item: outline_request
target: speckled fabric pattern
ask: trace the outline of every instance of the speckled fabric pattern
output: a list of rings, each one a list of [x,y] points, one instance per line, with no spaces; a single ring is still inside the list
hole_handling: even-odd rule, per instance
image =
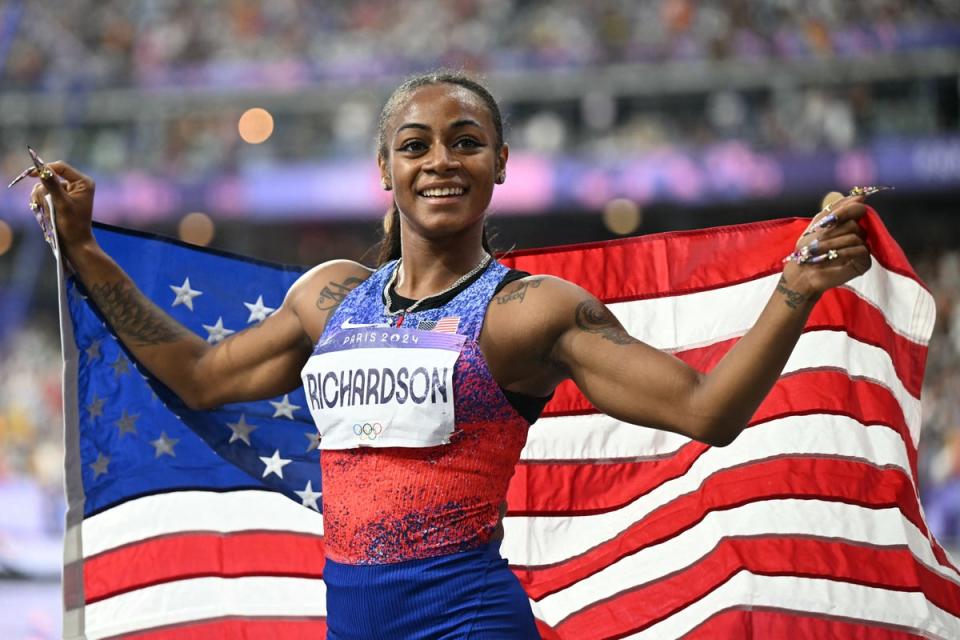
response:
[[[450,444],[425,448],[367,448],[323,451],[321,458],[326,553],[333,561],[349,564],[383,564],[437,556],[472,549],[488,543],[497,524],[508,483],[527,437],[528,422],[513,409],[489,371],[477,342],[487,307],[499,282],[509,269],[493,261],[476,281],[442,307],[408,314],[403,320],[403,327],[418,327],[420,322],[459,316],[459,333],[467,337],[454,371],[455,430]],[[340,330],[342,323],[379,323],[394,320],[384,313],[383,289],[396,265],[391,261],[350,293],[330,319],[323,337]]]

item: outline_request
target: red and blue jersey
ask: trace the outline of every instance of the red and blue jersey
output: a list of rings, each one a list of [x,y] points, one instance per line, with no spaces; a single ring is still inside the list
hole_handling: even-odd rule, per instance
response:
[[[500,518],[507,487],[527,435],[528,421],[517,412],[491,374],[477,343],[488,305],[509,269],[493,261],[479,276],[443,305],[404,315],[401,328],[422,331],[454,331],[464,338],[452,370],[453,429],[446,443],[432,446],[357,446],[353,448],[323,448],[321,459],[324,495],[324,523],[326,554],[333,561],[349,564],[381,564],[433,557],[476,548],[489,542]],[[397,317],[385,312],[383,291],[397,263],[391,261],[351,292],[330,318],[317,347],[318,352],[347,331],[357,332],[358,327],[386,327],[397,324]],[[376,390],[367,388],[357,397],[378,403]],[[362,371],[399,369],[401,363],[384,362],[382,368],[368,367]],[[407,350],[394,349],[384,358],[403,358]],[[323,411],[313,413],[323,434]],[[364,424],[358,411],[359,438],[364,438]],[[434,377],[436,391],[445,390],[439,378]],[[371,387],[369,374],[363,384]]]

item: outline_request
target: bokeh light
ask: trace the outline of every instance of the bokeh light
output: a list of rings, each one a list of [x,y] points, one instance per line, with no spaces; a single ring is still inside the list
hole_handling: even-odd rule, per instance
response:
[[[202,212],[193,212],[184,216],[181,220],[178,226],[178,233],[181,240],[195,245],[204,246],[208,245],[213,239],[215,232],[215,226],[213,220],[206,214]]]
[[[609,201],[605,206],[602,216],[604,224],[610,232],[620,235],[627,235],[635,232],[641,225],[642,217],[640,208],[634,201],[624,198],[618,198]]]
[[[273,117],[267,110],[258,107],[249,109],[242,114],[238,123],[238,129],[240,137],[246,142],[252,144],[259,144],[269,139],[273,132],[274,128],[274,122]]]

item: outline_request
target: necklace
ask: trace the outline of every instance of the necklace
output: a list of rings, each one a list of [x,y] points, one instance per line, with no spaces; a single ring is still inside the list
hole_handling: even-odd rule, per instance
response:
[[[401,326],[404,315],[413,312],[425,302],[443,296],[463,284],[487,266],[491,259],[491,254],[485,253],[480,262],[471,270],[442,291],[417,300],[407,307],[396,311],[392,311],[393,301],[390,291],[395,284],[402,262],[402,258],[399,259],[384,289],[383,294],[385,305],[384,314],[389,317],[400,316],[397,326]]]

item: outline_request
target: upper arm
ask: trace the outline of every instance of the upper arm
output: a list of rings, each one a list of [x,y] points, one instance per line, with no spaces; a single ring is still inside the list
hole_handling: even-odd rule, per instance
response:
[[[318,265],[303,275],[292,285],[280,307],[263,321],[222,341],[206,352],[197,365],[197,382],[205,391],[199,394],[199,405],[206,407],[218,406],[225,403],[269,398],[296,388],[300,382],[300,372],[332,313],[349,292],[369,276],[370,270],[353,261],[339,260]]]
[[[681,433],[694,438],[702,439],[703,416],[695,415],[693,396],[702,379],[702,374],[674,356],[653,347],[630,335],[609,308],[587,292],[571,290],[558,306],[558,321],[563,324],[552,347],[551,359],[564,369],[588,399],[601,411],[624,421]]]
[[[565,378],[572,379],[591,403],[604,413],[631,423],[678,432],[702,440],[703,417],[695,415],[693,396],[702,378],[701,374],[677,358],[630,336],[613,312],[587,291],[562,279],[546,276],[534,276],[508,288],[492,302],[485,333],[495,363],[508,362],[493,373],[500,383],[510,389],[543,395]]]

